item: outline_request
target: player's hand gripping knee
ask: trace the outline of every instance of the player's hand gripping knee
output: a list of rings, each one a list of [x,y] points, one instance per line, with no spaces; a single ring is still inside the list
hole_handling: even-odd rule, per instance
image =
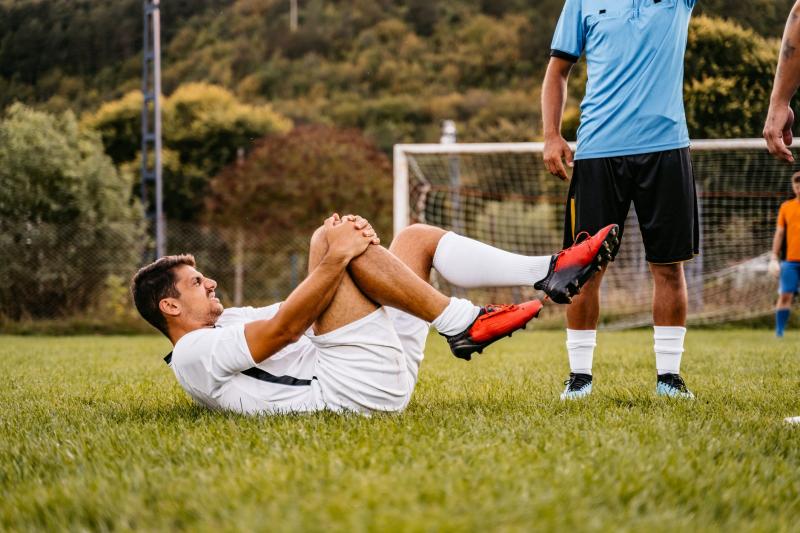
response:
[[[372,243],[374,236],[374,232],[357,229],[355,221],[347,219],[342,219],[336,214],[335,214],[324,221],[324,225],[326,229],[325,235],[328,246],[328,254],[338,259],[348,261],[362,254]]]
[[[372,244],[376,245],[380,244],[380,240],[374,229],[368,221],[368,220],[358,215],[346,215],[341,219],[352,221],[357,229],[362,231],[364,236],[372,238]]]
[[[553,175],[558,177],[563,180],[568,180],[567,172],[564,163],[566,160],[566,165],[570,168],[574,166],[573,157],[573,152],[564,138],[561,135],[546,137],[543,152],[544,164],[548,171]]]

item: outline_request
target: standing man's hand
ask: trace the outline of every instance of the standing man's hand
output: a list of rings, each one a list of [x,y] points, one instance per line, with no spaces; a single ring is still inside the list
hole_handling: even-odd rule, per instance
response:
[[[552,175],[556,176],[565,181],[569,180],[565,166],[572,168],[574,166],[573,153],[566,140],[560,135],[554,135],[545,138],[543,153],[544,163],[547,169]]]
[[[768,145],[769,152],[777,158],[791,163],[795,160],[790,149],[792,142],[792,133],[791,129],[794,121],[794,114],[790,106],[790,101],[800,86],[800,0],[796,0],[787,20],[782,40],[781,50],[770,100],[770,105],[763,133]]]
[[[792,129],[794,118],[794,113],[789,105],[782,103],[772,102],[769,108],[768,114],[764,128],[763,135],[767,142],[768,149],[770,153],[777,158],[784,160],[790,163],[794,162],[794,158],[790,148],[793,140]]]

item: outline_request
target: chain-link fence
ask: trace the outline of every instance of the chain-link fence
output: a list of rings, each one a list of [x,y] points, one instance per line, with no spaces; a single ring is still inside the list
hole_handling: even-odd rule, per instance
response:
[[[14,223],[3,221],[0,250],[3,260],[0,264],[0,322],[6,331],[19,331],[20,324],[51,324],[56,321],[64,323],[55,330],[65,331],[68,323],[93,324],[95,330],[128,331],[148,330],[133,308],[128,289],[130,280],[137,269],[153,259],[153,238],[143,224],[95,227],[86,223]],[[288,233],[256,234],[238,230],[177,221],[167,221],[167,250],[169,254],[190,253],[195,256],[198,269],[219,282],[218,292],[226,305],[264,305],[284,299],[306,275],[309,235],[297,236]]]

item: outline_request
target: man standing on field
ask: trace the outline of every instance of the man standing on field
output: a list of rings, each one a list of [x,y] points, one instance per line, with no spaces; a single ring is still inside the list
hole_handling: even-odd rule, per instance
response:
[[[769,272],[773,275],[779,276],[780,283],[778,300],[776,304],[776,316],[775,333],[778,338],[783,337],[785,328],[788,321],[794,295],[800,287],[800,171],[792,175],[792,186],[796,197],[783,203],[779,210],[775,235],[773,241],[769,266]],[[786,245],[786,255],[784,261],[779,262],[780,253],[785,241]]]
[[[619,225],[621,233],[632,201],[635,206],[654,283],[653,314],[658,395],[693,399],[680,374],[688,299],[682,263],[698,253],[699,230],[695,187],[689,151],[689,137],[683,107],[683,64],[690,16],[696,0],[566,0],[552,43],[551,57],[542,88],[542,110],[545,141],[544,162],[549,172],[565,180],[569,179],[563,162],[574,169],[567,201],[563,243],[570,245],[583,232],[591,233],[612,222]],[[567,310],[567,348],[571,372],[561,399],[577,399],[591,393],[593,352],[596,342],[601,274],[594,276]],[[569,73],[582,54],[586,57],[588,75],[574,160],[571,150],[560,131]]]
[[[800,27],[800,1],[796,1],[790,13],[785,28],[782,43],[768,114],[763,133],[768,145],[769,152],[777,158],[793,164],[794,158],[790,149],[793,139],[792,130],[794,115],[789,103],[800,85]],[[790,423],[800,423],[800,416],[785,419]]]

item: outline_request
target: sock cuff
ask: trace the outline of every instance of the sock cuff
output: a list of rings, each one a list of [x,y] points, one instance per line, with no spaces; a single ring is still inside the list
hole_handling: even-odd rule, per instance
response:
[[[592,348],[596,347],[596,336],[597,330],[580,330],[566,329],[567,337],[566,344],[568,349],[581,348],[579,347]]]
[[[448,251],[452,246],[454,238],[458,237],[458,235],[451,231],[449,231],[440,238],[433,256],[432,265],[437,271],[441,271],[441,264],[443,260],[443,257],[447,255]]]
[[[595,341],[596,339],[597,329],[589,330],[577,330],[566,328],[567,338],[568,341],[573,340],[588,340]]]
[[[684,351],[684,338],[687,331],[685,327],[669,326],[654,326],[654,349],[657,357],[671,355],[681,355]]]
[[[687,331],[686,327],[674,326],[654,326],[654,338],[657,340],[661,340],[678,339],[683,340]]]
[[[451,297],[448,305],[439,316],[435,318],[431,324],[440,333],[446,335],[453,335],[465,330],[476,318],[481,310],[469,300],[455,297]]]

